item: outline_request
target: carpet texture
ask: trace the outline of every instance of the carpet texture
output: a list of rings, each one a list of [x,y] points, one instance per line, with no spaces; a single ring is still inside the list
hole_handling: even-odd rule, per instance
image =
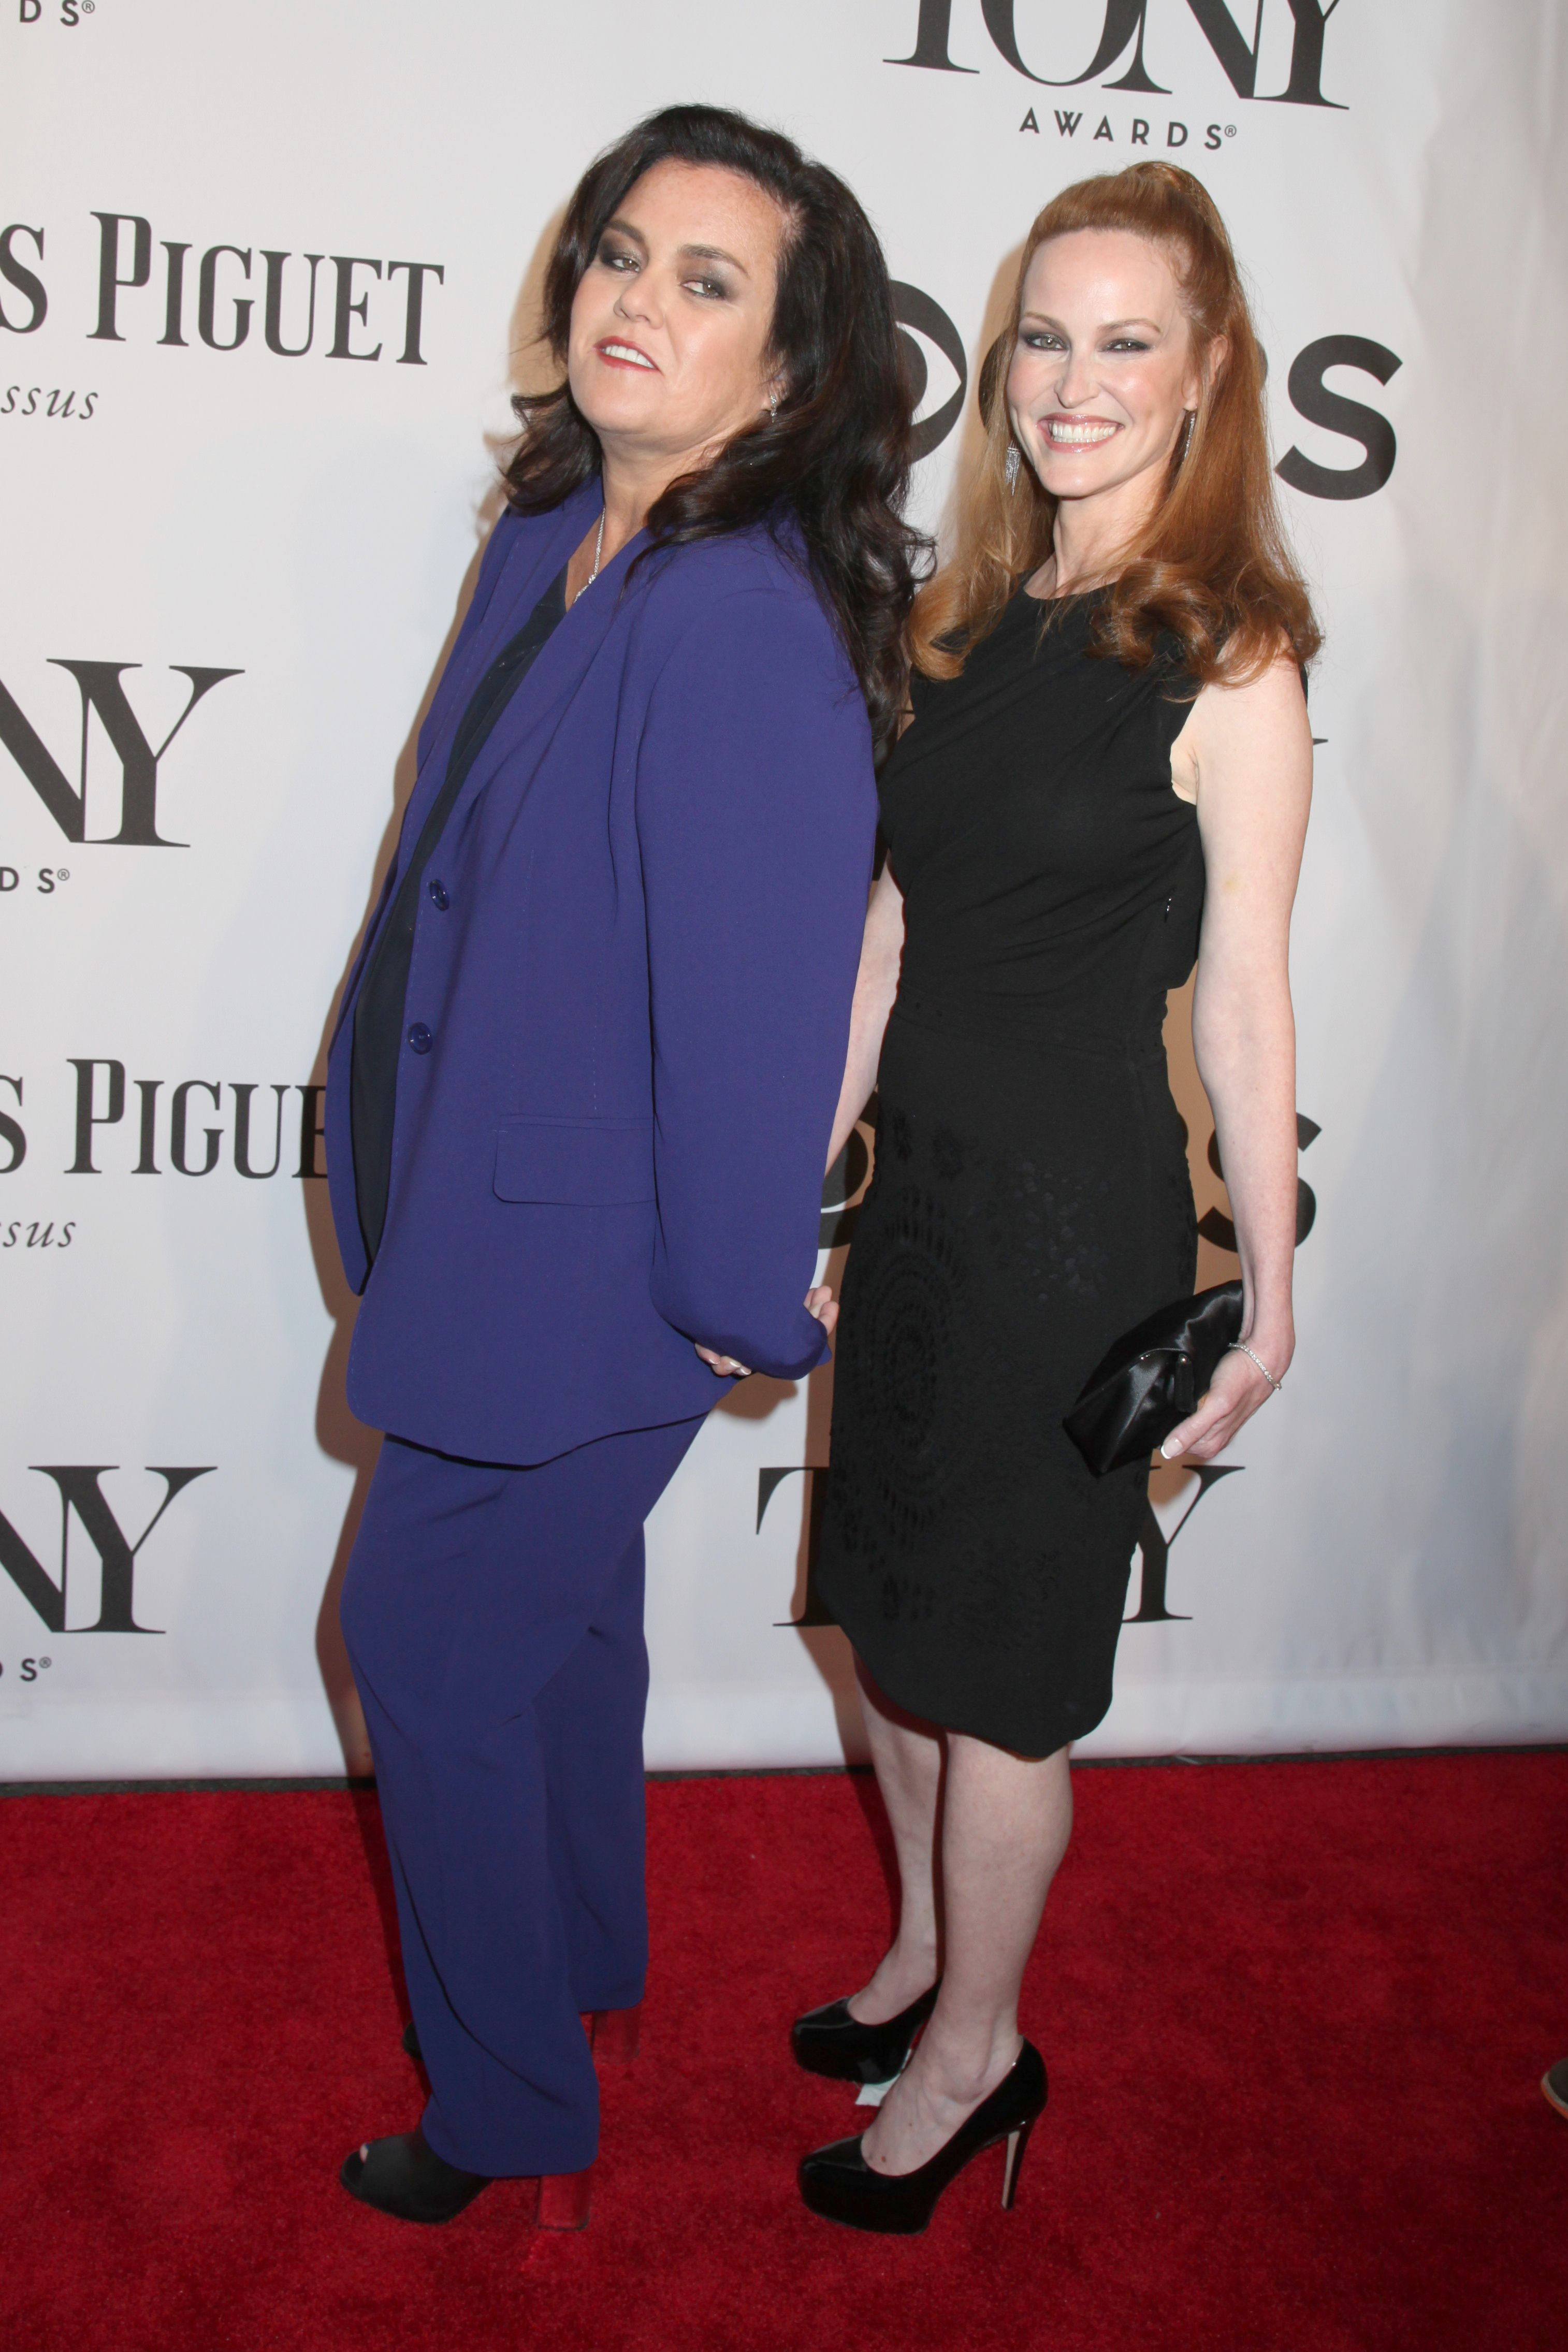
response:
[[[884,1832],[870,1781],[844,1774],[676,1780],[649,1790],[654,1964],[637,2064],[605,2075],[605,2137],[591,2229],[578,2237],[534,2231],[521,2184],[499,2184],[446,2230],[401,2226],[352,2202],[334,2178],[351,2144],[414,2122],[421,2095],[402,2053],[386,1870],[374,1797],[330,1791],[23,1797],[0,1803],[4,2128],[0,2130],[0,2341],[9,2352],[1548,2352],[1568,2344],[1568,2127],[1540,2095],[1539,2075],[1568,2048],[1568,1757],[1557,1754],[1080,1771],[1077,1827],[1026,1990],[1025,2026],[1047,2058],[1052,2094],[1010,2217],[999,2211],[1000,2152],[966,2172],[922,2239],[866,2239],[813,2220],[795,2200],[797,2152],[854,2126],[847,2090],[797,2073],[786,2049],[790,2017],[862,1981],[888,1925]]]

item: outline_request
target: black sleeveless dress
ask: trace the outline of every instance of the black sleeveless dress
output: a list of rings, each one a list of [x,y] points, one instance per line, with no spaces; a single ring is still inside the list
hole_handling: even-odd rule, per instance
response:
[[[1147,1483],[1146,1465],[1094,1478],[1060,1425],[1092,1366],[1122,1331],[1193,1288],[1197,1244],[1184,1127],[1169,1093],[1162,1034],[1167,990],[1184,982],[1195,960],[1205,879],[1195,811],[1172,790],[1170,754],[1196,690],[1169,646],[1139,674],[1089,651],[1094,597],[1047,609],[1021,592],[953,682],[915,681],[914,719],[886,764],[880,788],[883,829],[907,913],[903,974],[881,1055],[876,1170],[848,1253],[838,1325],[831,1452],[816,1589],[889,1697],[919,1717],[1039,1757],[1089,1731],[1110,1707],[1113,1661]]]

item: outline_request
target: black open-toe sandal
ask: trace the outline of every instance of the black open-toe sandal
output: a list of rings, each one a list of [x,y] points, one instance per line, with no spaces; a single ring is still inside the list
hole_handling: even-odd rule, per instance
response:
[[[490,2179],[450,2165],[428,2146],[419,2129],[410,2133],[377,2138],[347,2157],[339,2173],[342,2185],[356,2199],[396,2218],[424,2224],[442,2224],[457,2217],[490,2182]]]

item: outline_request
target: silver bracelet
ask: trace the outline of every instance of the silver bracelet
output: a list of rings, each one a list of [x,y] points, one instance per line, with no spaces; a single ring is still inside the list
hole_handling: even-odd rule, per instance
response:
[[[1226,1352],[1240,1352],[1247,1356],[1268,1381],[1273,1391],[1277,1393],[1282,1390],[1283,1381],[1276,1378],[1252,1349],[1244,1343],[1238,1341],[1232,1344]]]

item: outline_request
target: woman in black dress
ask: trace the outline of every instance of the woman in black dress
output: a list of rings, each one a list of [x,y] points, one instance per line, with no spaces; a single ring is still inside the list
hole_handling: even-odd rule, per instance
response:
[[[1066,190],[1037,220],[1026,245],[963,550],[916,607],[913,715],[880,782],[889,862],[870,904],[837,1147],[879,1083],[878,1163],[846,1274],[819,1590],[856,1647],[870,1748],[894,1834],[903,1888],[898,1937],[865,1989],[798,2021],[794,2044],[803,2065],[866,2082],[903,2073],[868,2131],[805,2158],[801,2190],[813,2210],[867,2229],[921,2229],[946,2182],[979,2147],[1008,2142],[1004,2202],[1046,2088],[1043,2063],[1016,2029],[1017,1990],[1071,1820],[1067,1748],[1105,1716],[1147,1467],[1092,1477],[1060,1424],[1091,1368],[1122,1332],[1193,1289],[1196,1240],[1184,1129],[1169,1094],[1162,1034],[1167,992],[1198,965],[1194,1041],[1224,1155],[1247,1296],[1242,1340],[1164,1453],[1207,1462],[1276,1390],[1289,1362],[1297,1151],[1288,930],[1310,798],[1311,754],[1301,675],[1319,637],[1274,509],[1258,349],[1225,226],[1198,181],[1172,166],[1148,163]]]

